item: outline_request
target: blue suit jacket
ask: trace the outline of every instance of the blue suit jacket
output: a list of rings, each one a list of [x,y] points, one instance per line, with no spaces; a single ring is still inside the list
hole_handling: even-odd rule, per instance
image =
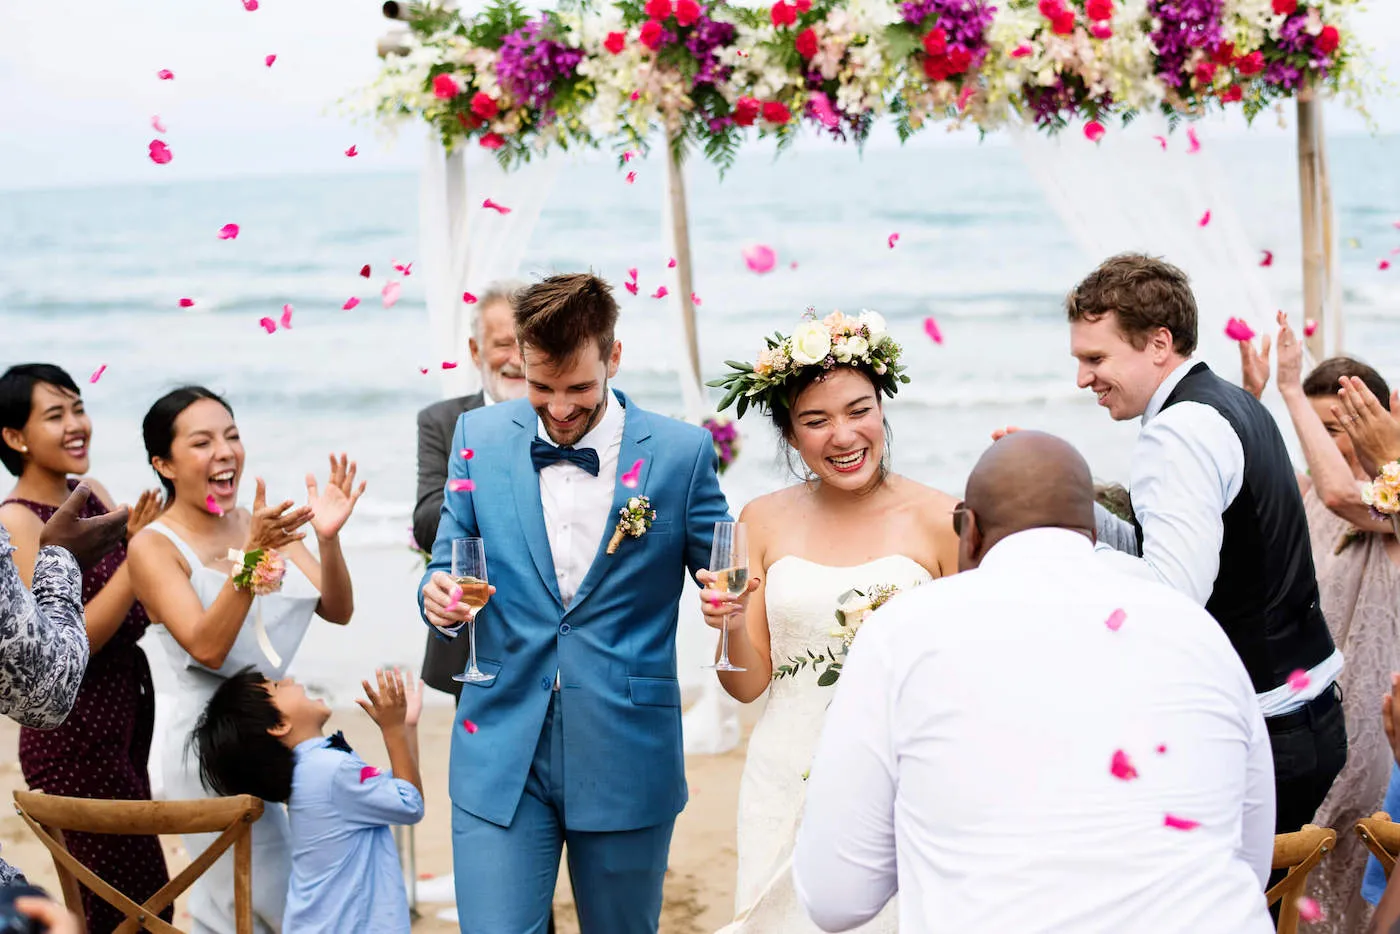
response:
[[[483,538],[489,579],[498,591],[476,619],[478,666],[498,676],[492,682],[464,684],[452,737],[449,784],[453,804],[484,820],[508,827],[520,801],[559,670],[562,683],[566,827],[582,831],[619,831],[651,826],[674,818],[687,802],[675,644],[678,610],[686,575],[708,565],[715,523],[731,518],[718,482],[712,440],[705,430],[642,410],[617,393],[626,410],[618,477],[640,459],[643,463],[635,490],[616,483],[612,511],[592,565],[567,610],[560,599],[529,443],[537,434],[537,416],[524,399],[473,410],[460,416],[450,450],[475,449],[472,461],[452,456],[448,480],[471,478],[474,493],[447,491],[427,576],[450,569],[453,538]],[[657,519],[641,538],[625,538],[614,555],[604,553],[619,511],[630,496],[648,495]],[[462,725],[469,718],[480,730],[470,735]]]

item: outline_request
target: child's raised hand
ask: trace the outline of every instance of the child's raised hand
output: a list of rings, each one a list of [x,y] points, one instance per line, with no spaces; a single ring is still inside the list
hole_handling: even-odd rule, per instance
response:
[[[404,723],[406,727],[412,728],[418,725],[421,715],[423,704],[423,693],[424,683],[420,677],[410,674],[404,680],[407,706]]]
[[[379,669],[376,674],[378,690],[372,687],[369,681],[361,681],[368,699],[360,699],[356,701],[376,723],[382,731],[405,725],[408,708],[408,702],[402,679],[397,669]]]

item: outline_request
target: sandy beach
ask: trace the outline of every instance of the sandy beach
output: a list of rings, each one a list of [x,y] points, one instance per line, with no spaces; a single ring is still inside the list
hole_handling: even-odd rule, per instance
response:
[[[660,929],[663,934],[709,934],[722,926],[731,918],[735,865],[735,815],[744,744],[719,756],[693,756],[686,759],[691,802],[678,819],[671,849]],[[428,879],[451,871],[450,805],[447,790],[448,740],[453,718],[450,709],[427,707],[419,732],[427,811],[414,833],[418,876]],[[0,818],[0,853],[34,882],[56,893],[58,881],[49,854],[8,806]],[[371,764],[387,768],[387,757],[376,727],[359,708],[337,709],[326,729],[343,730],[352,746]],[[7,719],[0,719],[0,748],[9,751],[0,765],[0,799],[12,801],[13,790],[25,788],[13,751],[17,748],[18,727]],[[440,920],[437,915],[450,907],[447,903],[420,901],[414,932],[456,932],[456,920]],[[567,880],[562,874],[555,900],[559,934],[576,934],[579,929]],[[190,861],[175,837],[163,840],[172,875]],[[189,919],[177,902],[176,926],[186,930]],[[744,708],[745,740],[757,711]]]

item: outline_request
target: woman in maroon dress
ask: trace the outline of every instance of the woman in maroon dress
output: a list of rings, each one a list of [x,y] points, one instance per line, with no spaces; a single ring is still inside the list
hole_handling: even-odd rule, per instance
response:
[[[135,600],[125,563],[126,551],[123,545],[83,574],[85,624],[92,655],[75,704],[65,723],[53,730],[20,729],[19,760],[29,788],[56,795],[113,799],[150,799],[147,763],[154,721],[154,694],[148,660],[136,643],[149,624],[145,611]],[[26,585],[30,586],[42,528],[78,481],[72,477],[88,472],[91,428],[78,387],[62,368],[37,364],[12,367],[0,379],[0,460],[19,480],[0,508],[0,519],[13,540],[15,563]],[[158,837],[69,834],[64,837],[73,856],[134,901],[143,903],[169,880]],[[123,915],[84,888],[84,909],[89,934],[108,934],[120,923]],[[131,512],[128,538],[159,514],[159,494],[147,492]],[[101,515],[113,508],[111,497],[101,485],[87,477],[94,494],[82,510],[83,517]]]

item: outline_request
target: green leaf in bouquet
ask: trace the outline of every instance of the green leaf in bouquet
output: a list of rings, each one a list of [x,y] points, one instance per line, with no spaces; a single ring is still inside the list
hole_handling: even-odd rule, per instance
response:
[[[819,687],[827,687],[836,683],[840,676],[840,664],[834,663],[819,675],[817,683]]]

